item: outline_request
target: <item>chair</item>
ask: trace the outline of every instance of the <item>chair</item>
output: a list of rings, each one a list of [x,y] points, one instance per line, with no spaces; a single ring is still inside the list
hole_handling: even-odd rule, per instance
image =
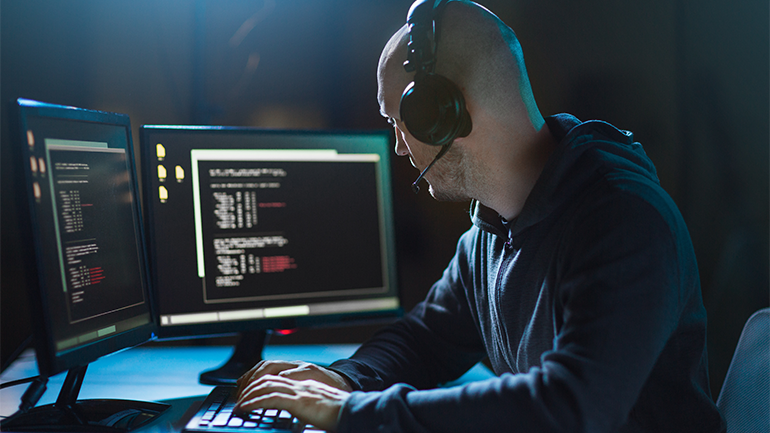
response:
[[[754,313],[747,321],[742,332],[719,395],[716,404],[723,414],[727,424],[727,433],[756,432],[770,432],[770,308],[764,308]]]

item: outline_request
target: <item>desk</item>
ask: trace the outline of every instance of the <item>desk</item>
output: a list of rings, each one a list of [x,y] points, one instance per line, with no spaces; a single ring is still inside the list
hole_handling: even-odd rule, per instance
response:
[[[198,384],[198,376],[202,371],[217,367],[225,362],[232,353],[232,347],[211,346],[193,347],[140,346],[104,357],[89,365],[79,396],[80,399],[104,398],[158,401],[171,404],[171,408],[157,420],[139,431],[146,432],[161,432],[180,431],[184,422],[214,386]],[[268,345],[262,355],[267,359],[301,360],[326,365],[338,359],[349,357],[356,349],[357,345],[304,345],[300,346]],[[0,375],[0,383],[37,375],[37,365],[32,351],[27,351]],[[0,390],[0,416],[9,416],[17,410],[20,398],[28,386],[24,384]],[[63,373],[50,378],[45,393],[37,405],[54,403],[66,375]],[[479,363],[455,383],[463,383],[493,377],[492,372]]]

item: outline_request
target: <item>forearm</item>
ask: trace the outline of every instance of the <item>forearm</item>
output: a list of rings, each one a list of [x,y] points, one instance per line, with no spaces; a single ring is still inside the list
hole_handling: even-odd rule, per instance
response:
[[[452,325],[440,325],[441,331],[434,332],[422,322],[423,309],[430,309],[435,307],[421,305],[402,320],[378,332],[371,340],[367,342],[349,359],[337,361],[330,368],[347,376],[354,390],[371,391],[382,390],[396,383],[406,383],[418,389],[431,388],[457,378],[482,359],[485,354],[483,347],[477,340],[474,327],[454,330]],[[460,342],[464,341],[463,335],[469,331],[473,334],[467,338],[473,343],[463,344],[449,339],[445,333],[456,335]]]
[[[405,385],[396,385],[384,391],[367,393],[355,392],[350,395],[341,412],[338,433],[369,431],[398,432],[404,431],[415,432],[519,431],[581,431],[573,428],[579,425],[576,408],[572,405],[566,388],[551,386],[548,397],[542,394],[542,376],[534,374],[516,376],[508,374],[502,377],[453,388],[419,391]],[[532,392],[539,394],[540,399],[532,398]],[[553,404],[541,404],[546,400]]]

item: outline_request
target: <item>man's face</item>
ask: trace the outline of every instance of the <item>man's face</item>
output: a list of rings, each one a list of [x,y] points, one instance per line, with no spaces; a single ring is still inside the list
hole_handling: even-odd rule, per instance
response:
[[[419,171],[424,170],[430,163],[438,152],[439,148],[434,146],[430,146],[417,140],[411,134],[401,120],[393,117],[388,117],[388,122],[393,126],[395,133],[395,153],[399,156],[408,156],[412,165]]]
[[[399,109],[401,94],[403,90],[409,82],[407,74],[389,70],[379,76],[378,100],[380,107],[380,112],[394,128],[396,140],[395,145],[395,153],[399,156],[408,156],[413,166],[420,172],[429,165],[441,149],[439,146],[429,145],[419,141],[413,137],[399,117]],[[457,148],[453,148],[438,161],[425,176],[425,180],[429,183],[429,193],[438,200],[459,201],[467,199],[466,195],[461,193],[462,159],[457,157]]]

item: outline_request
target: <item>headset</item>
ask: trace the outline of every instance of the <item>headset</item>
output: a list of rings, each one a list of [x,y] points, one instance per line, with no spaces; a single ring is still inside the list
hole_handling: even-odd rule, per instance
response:
[[[424,175],[440,157],[444,155],[456,138],[469,136],[472,128],[472,123],[462,92],[457,85],[447,78],[435,73],[436,53],[438,42],[438,22],[441,12],[449,0],[417,0],[411,6],[407,16],[407,24],[409,35],[407,60],[402,64],[407,72],[415,72],[414,80],[404,89],[400,102],[399,113],[402,121],[411,135],[421,142],[431,145],[443,147],[430,165],[422,172],[412,186],[416,194],[419,190],[418,183]]]

